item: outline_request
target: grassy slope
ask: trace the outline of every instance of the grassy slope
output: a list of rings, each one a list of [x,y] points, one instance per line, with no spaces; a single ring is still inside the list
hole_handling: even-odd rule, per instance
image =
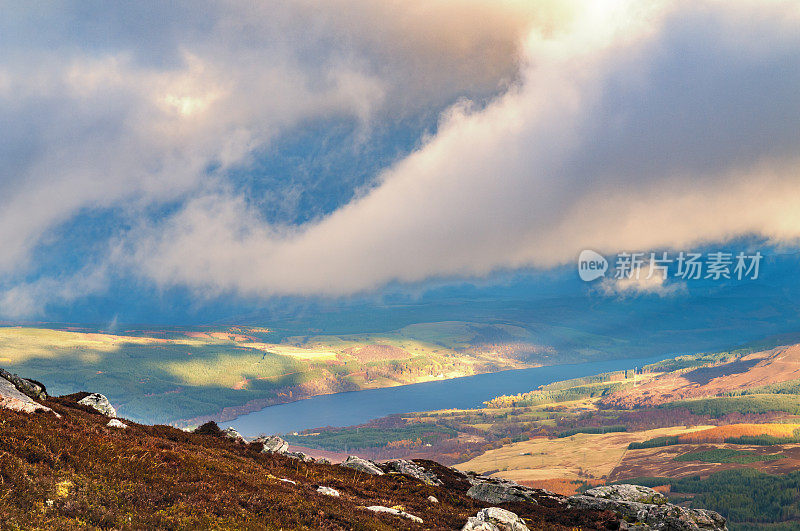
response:
[[[445,480],[445,487],[433,487],[400,475],[368,476],[339,466],[304,463],[281,456],[260,454],[255,447],[242,445],[224,437],[188,433],[166,426],[148,426],[131,423],[126,431],[105,427],[107,418],[64,399],[49,399],[45,403],[62,415],[59,420],[50,413],[25,414],[0,409],[0,529],[91,529],[102,528],[137,529],[360,529],[368,530],[415,529],[424,527],[391,515],[378,515],[363,509],[368,505],[401,506],[409,513],[423,517],[425,529],[458,529],[485,504],[464,495],[470,484],[433,463],[425,463]],[[526,519],[531,529],[598,529],[609,515],[529,504],[506,505]],[[338,489],[342,497],[335,498],[316,493],[318,484]],[[433,494],[441,503],[431,503],[426,499]]]

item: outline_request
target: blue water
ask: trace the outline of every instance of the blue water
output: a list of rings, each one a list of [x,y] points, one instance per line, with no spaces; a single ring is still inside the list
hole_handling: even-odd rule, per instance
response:
[[[568,379],[611,371],[638,367],[666,359],[670,356],[660,356],[648,358],[613,360],[515,370],[388,388],[324,395],[286,404],[277,405],[244,415],[226,424],[235,428],[244,435],[285,433],[324,426],[345,426],[359,424],[391,414],[453,408],[472,408],[481,406],[483,402],[499,395],[526,392],[545,384]]]

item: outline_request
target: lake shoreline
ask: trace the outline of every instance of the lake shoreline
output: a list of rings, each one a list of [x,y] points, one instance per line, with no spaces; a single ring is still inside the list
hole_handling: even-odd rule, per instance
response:
[[[631,368],[675,357],[673,354],[640,358],[631,358],[545,366],[508,370],[412,384],[318,395],[286,403],[272,405],[237,417],[225,422],[225,426],[232,426],[245,435],[253,436],[261,434],[287,433],[328,426],[352,426],[393,414],[453,408],[473,408],[496,396],[529,391],[541,385],[572,378]]]

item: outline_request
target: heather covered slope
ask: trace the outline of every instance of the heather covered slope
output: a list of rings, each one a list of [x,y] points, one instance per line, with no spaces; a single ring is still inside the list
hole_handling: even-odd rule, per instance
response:
[[[195,434],[164,426],[147,426],[128,422],[128,429],[107,428],[108,418],[65,398],[50,398],[44,402],[62,417],[41,410],[30,414],[0,408],[0,526],[4,529],[66,529],[83,528],[154,529],[204,528],[289,529],[459,529],[486,504],[465,495],[470,485],[464,477],[431,462],[424,464],[444,481],[444,487],[434,487],[402,475],[373,476],[335,465],[307,463],[281,455],[260,453],[255,445],[245,445],[223,436]],[[530,529],[618,529],[618,516],[608,511],[571,509],[543,498],[539,503],[501,503],[524,518]],[[371,505],[402,506],[404,510],[423,519],[423,525],[390,514],[378,515],[363,508]],[[319,485],[336,489],[342,496],[333,498],[317,492]],[[434,495],[440,503],[427,500]]]

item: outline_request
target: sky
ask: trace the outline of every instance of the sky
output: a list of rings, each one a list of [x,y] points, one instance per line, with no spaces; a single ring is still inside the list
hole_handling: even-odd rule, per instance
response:
[[[569,279],[560,295],[578,289],[574,265],[583,248],[609,256],[624,250],[674,252],[723,246],[781,256],[797,251],[800,223],[800,4],[794,0],[663,1],[589,0],[310,0],[246,2],[0,2],[0,131],[0,320],[201,322],[310,300],[343,305],[359,300],[415,299],[464,290],[496,298],[512,281],[543,293],[550,278]],[[681,297],[692,291],[679,284],[610,281],[587,291],[598,297]],[[796,282],[788,269],[773,285],[792,288]]]

